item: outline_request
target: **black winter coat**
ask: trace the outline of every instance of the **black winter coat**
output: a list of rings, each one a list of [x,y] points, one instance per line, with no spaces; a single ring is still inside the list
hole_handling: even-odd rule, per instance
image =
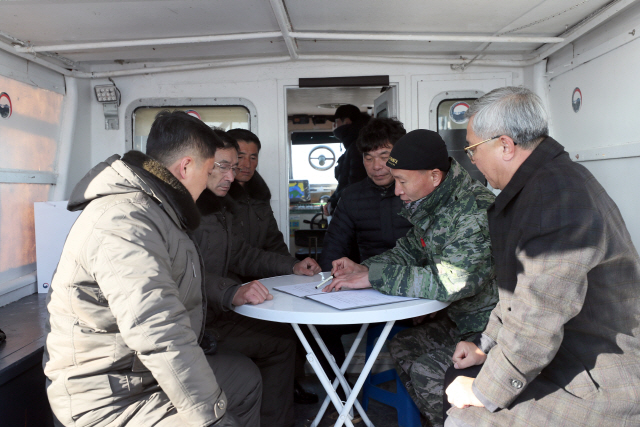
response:
[[[196,203],[202,215],[200,226],[195,231],[194,238],[201,251],[205,267],[205,282],[208,312],[206,324],[208,328],[215,328],[215,321],[222,312],[232,309],[232,300],[237,290],[243,281],[238,277],[243,276],[267,277],[281,275],[292,274],[294,264],[297,262],[295,258],[261,250],[250,245],[241,237],[238,226],[234,224],[234,214],[237,207],[234,201],[228,196],[222,198],[217,196],[206,188]]]
[[[375,185],[371,179],[367,177],[366,179],[347,188],[343,194],[331,220],[327,234],[324,240],[323,248],[319,263],[323,271],[331,271],[331,262],[344,256],[352,257],[359,254],[359,263],[394,247],[398,239],[405,236],[408,231],[412,226],[408,220],[398,215],[403,205],[401,199],[394,194],[394,185],[384,188]]]
[[[274,252],[284,255],[291,255],[279,229],[270,204],[271,193],[263,178],[256,171],[253,177],[243,186],[234,181],[228,194],[236,203],[234,214],[236,221],[240,227],[240,231],[245,241],[252,246],[267,251]]]
[[[334,212],[342,193],[344,189],[350,185],[361,181],[367,177],[366,170],[363,163],[363,158],[356,145],[360,130],[366,125],[367,121],[359,121],[358,123],[354,123],[341,126],[335,129],[334,134],[345,145],[345,152],[338,160],[335,170],[335,177],[338,182],[337,187],[329,201]]]

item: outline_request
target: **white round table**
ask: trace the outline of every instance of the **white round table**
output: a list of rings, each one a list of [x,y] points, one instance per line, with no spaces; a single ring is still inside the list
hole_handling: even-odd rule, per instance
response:
[[[250,317],[275,322],[320,325],[357,324],[393,321],[415,317],[435,312],[447,307],[449,303],[444,303],[439,301],[422,299],[368,307],[346,310],[339,310],[312,300],[298,297],[272,289],[274,286],[278,286],[317,282],[329,276],[328,271],[314,276],[303,276],[291,275],[274,277],[260,280],[269,290],[274,299],[258,305],[245,305],[234,308],[237,313]]]
[[[396,320],[420,316],[438,311],[448,306],[448,303],[423,299],[345,310],[340,310],[310,299],[298,297],[272,289],[276,286],[290,285],[317,282],[329,276],[328,271],[311,277],[292,275],[274,277],[260,280],[273,296],[272,300],[256,305],[247,304],[235,308],[236,313],[258,319],[283,323],[291,323],[293,328],[307,352],[307,358],[327,392],[327,396],[311,427],[318,425],[330,401],[334,404],[340,415],[334,426],[339,427],[344,424],[353,427],[351,409],[354,405],[368,427],[374,426],[364,412],[356,398]],[[346,358],[342,367],[338,367],[323,342],[314,325],[339,325],[342,324],[363,324]],[[377,322],[387,322],[361,372],[352,390],[345,379],[344,374],[369,324]],[[331,383],[301,330],[298,324],[307,324],[336,375],[336,379]],[[339,382],[348,397],[344,404],[340,401],[335,390]]]

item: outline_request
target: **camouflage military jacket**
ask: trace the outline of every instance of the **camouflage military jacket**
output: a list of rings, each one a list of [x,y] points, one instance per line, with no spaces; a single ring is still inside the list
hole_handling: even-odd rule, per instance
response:
[[[398,240],[394,248],[363,262],[369,269],[369,280],[373,288],[385,294],[426,298],[451,303],[447,309],[448,315],[457,326],[461,335],[483,331],[492,310],[498,301],[494,262],[492,257],[486,209],[493,203],[495,197],[492,192],[471,177],[454,159],[443,183],[411,211],[404,206],[400,213],[412,223],[413,227],[406,236]]]

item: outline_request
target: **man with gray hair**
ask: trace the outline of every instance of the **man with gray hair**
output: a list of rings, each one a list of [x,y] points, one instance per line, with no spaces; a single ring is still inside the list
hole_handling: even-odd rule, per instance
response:
[[[573,162],[560,144],[548,136],[546,113],[539,98],[526,88],[507,87],[495,90],[482,97],[468,110],[467,153],[494,188],[503,190],[488,210],[489,224],[500,298],[482,335],[472,342],[459,342],[453,357],[454,367],[463,371],[446,390],[448,401],[456,407],[449,411],[445,426],[640,425],[640,261],[617,206],[587,169]]]

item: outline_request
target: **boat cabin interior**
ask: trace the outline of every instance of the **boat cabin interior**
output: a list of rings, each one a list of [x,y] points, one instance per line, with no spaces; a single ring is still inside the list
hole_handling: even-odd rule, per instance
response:
[[[244,128],[256,133],[262,142],[258,170],[271,190],[271,207],[292,254],[317,254],[328,222],[321,207],[336,188],[335,165],[346,148],[333,134],[333,114],[339,105],[352,104],[371,116],[398,118],[408,131],[421,128],[440,132],[451,153],[478,181],[485,179],[464,154],[466,123],[464,112],[475,99],[500,86],[525,86],[540,96],[549,113],[550,133],[570,154],[573,160],[587,166],[616,202],[637,248],[640,243],[639,198],[640,166],[640,140],[633,126],[640,108],[635,100],[640,91],[640,0],[609,0],[371,1],[359,0],[157,0],[20,0],[0,2],[0,324],[8,339],[0,345],[0,425],[47,425],[51,415],[36,416],[32,402],[47,408],[44,392],[41,362],[46,293],[56,261],[55,257],[75,217],[65,216],[64,205],[76,183],[98,162],[133,149],[144,151],[151,123],[159,110],[180,108],[221,129]],[[50,272],[40,274],[46,263]]]

